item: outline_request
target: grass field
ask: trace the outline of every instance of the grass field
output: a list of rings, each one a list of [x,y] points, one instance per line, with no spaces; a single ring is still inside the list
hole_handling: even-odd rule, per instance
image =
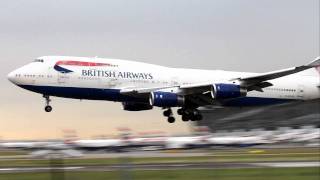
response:
[[[0,153],[0,157],[3,156],[11,156],[22,155],[26,155],[30,152],[26,151],[20,151],[6,150],[8,151],[1,150]]]
[[[110,172],[67,172],[25,173],[21,172],[17,173],[0,173],[0,180],[86,180],[125,179],[160,180],[172,179],[195,180],[210,180],[214,179],[223,180],[308,180],[320,180],[320,167],[310,168],[260,168],[238,169],[202,169],[180,170],[139,170],[123,171],[117,170]],[[92,158],[66,159],[58,160],[65,166],[86,166],[123,164],[124,159],[129,160],[132,165],[136,164],[157,163],[185,163],[218,162],[253,162],[292,161],[320,161],[320,149],[316,148],[292,148],[287,149],[247,149],[225,150],[219,150],[207,151],[208,155],[203,156],[185,157],[141,157],[119,158]],[[0,160],[0,168],[17,167],[43,167],[50,166],[50,160],[46,159],[17,159],[5,158]],[[19,155],[23,155],[27,152],[15,151],[0,151],[0,157]],[[162,153],[175,153],[165,151]],[[181,152],[177,150],[177,155]]]
[[[296,156],[285,157],[259,156],[231,157],[219,157],[219,158],[208,156],[204,156],[200,157],[183,157],[161,158],[129,158],[130,162],[134,164],[155,163],[188,163],[193,162],[191,163],[210,162],[259,162],[263,161],[267,162],[278,161],[319,161],[319,156],[302,156],[294,157]],[[121,163],[121,159],[116,158],[112,158],[102,159],[67,159],[63,160],[63,164],[71,166],[80,165],[108,165]],[[44,166],[50,166],[50,160],[44,159],[39,159],[35,160],[0,160],[0,167],[23,167]]]
[[[272,152],[266,151],[257,153],[245,152],[228,152],[212,153],[212,155],[205,156],[185,157],[133,157],[129,158],[130,162],[134,164],[151,163],[184,163],[219,162],[259,162],[263,161],[267,162],[278,161],[320,161],[320,154],[318,150],[309,150],[305,152],[298,152],[294,149],[290,152],[286,151],[276,152]],[[80,159],[64,159],[63,162],[64,164],[69,166],[80,165],[108,165],[122,163],[122,158],[89,158],[91,159],[82,158]],[[0,167],[22,167],[45,166],[50,166],[50,160],[46,159],[4,159],[0,161]]]
[[[159,180],[173,179],[190,180],[210,180],[214,179],[223,180],[318,180],[320,172],[319,168],[267,168],[269,169],[261,168],[257,168],[253,169],[226,169],[204,170],[167,170],[145,171],[138,171],[122,172],[118,171],[108,172],[75,172],[61,173],[57,172],[52,174],[48,173],[24,173],[0,174],[0,180],[64,180],[62,179],[69,180],[95,180],[126,179]]]

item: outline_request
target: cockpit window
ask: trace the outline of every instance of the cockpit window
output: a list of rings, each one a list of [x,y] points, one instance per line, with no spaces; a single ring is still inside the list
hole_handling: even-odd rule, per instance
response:
[[[42,59],[35,59],[34,62],[42,62],[43,64],[44,60]]]

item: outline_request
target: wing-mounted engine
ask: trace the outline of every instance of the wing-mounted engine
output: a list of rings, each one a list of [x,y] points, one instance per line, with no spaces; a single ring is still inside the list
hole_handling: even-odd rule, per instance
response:
[[[226,84],[220,83],[218,84],[214,84],[212,85],[211,94],[212,98],[217,99],[224,99],[235,98],[242,97],[247,95],[247,89],[243,88],[239,85],[233,84]]]
[[[153,108],[154,107],[149,104],[145,103],[128,102],[123,102],[122,105],[123,105],[123,109],[127,111],[136,111],[149,110]]]
[[[184,96],[176,94],[177,93],[165,92],[151,92],[150,94],[149,101],[151,106],[166,107],[179,107],[184,105],[185,98],[184,97]]]

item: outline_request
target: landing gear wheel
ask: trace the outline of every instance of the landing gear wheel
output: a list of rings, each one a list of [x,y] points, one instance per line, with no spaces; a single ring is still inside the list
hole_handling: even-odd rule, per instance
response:
[[[184,115],[182,115],[182,121],[186,122],[189,121],[189,120],[188,116]]]
[[[172,114],[172,110],[170,109],[166,110],[163,112],[163,114],[166,118],[167,117],[171,116]]]
[[[174,123],[175,122],[175,118],[173,116],[169,116],[171,117],[168,117],[168,122],[170,123]]]
[[[50,102],[51,100],[49,96],[47,95],[43,95],[44,99],[45,97],[46,102],[45,111],[47,112],[51,112],[52,111],[52,107],[50,106]]]
[[[184,114],[184,110],[185,109],[181,108],[177,110],[177,114],[179,115],[183,115]]]
[[[52,107],[48,105],[49,106],[45,106],[45,111],[47,112],[51,112],[52,111]]]
[[[196,117],[193,117],[189,120],[193,121],[197,121],[198,120],[194,118]]]
[[[182,121],[184,121],[185,122],[190,120],[191,121],[197,121],[202,120],[203,117],[202,116],[199,110],[191,108],[180,108],[182,109],[178,109],[177,113],[182,115]]]

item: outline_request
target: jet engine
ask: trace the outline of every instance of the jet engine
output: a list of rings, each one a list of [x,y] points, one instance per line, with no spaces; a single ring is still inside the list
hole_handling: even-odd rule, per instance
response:
[[[175,93],[165,92],[151,92],[150,95],[149,102],[150,100],[150,105],[154,106],[163,107],[179,107],[184,105],[184,96],[179,95]]]
[[[128,102],[123,102],[122,105],[123,105],[123,109],[127,111],[136,111],[149,110],[153,108],[150,104],[144,103]]]
[[[224,84],[220,83],[222,84],[213,84],[212,88],[211,93],[212,98],[217,99],[222,99],[235,98],[242,97],[247,95],[247,89],[245,89],[239,86],[240,85],[232,84]]]

